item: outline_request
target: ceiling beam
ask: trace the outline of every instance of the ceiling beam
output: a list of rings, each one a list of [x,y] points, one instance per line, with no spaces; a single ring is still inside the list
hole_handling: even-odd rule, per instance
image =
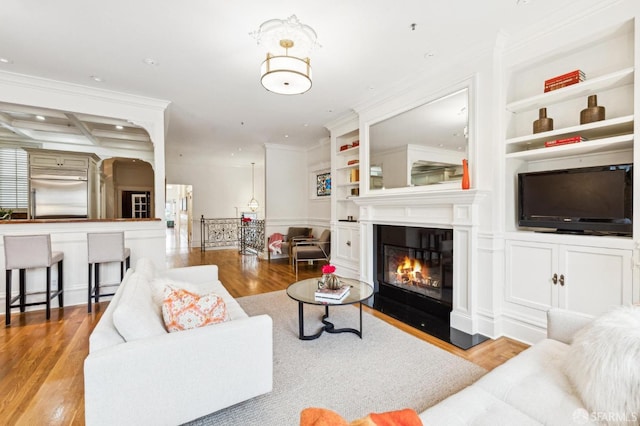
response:
[[[76,128],[93,144],[100,147],[100,142],[96,139],[89,129],[85,125],[85,124],[78,119],[74,114],[70,113],[65,113],[65,115]]]
[[[0,126],[1,126],[11,131],[20,137],[32,140],[34,139],[27,133],[18,128],[13,126],[11,117],[4,113],[0,112]]]

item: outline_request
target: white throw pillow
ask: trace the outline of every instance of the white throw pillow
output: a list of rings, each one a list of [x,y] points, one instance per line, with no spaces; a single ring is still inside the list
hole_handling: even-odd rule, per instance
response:
[[[153,302],[151,289],[147,282],[148,280],[142,275],[135,272],[130,276],[126,285],[115,309],[113,313],[113,323],[119,334],[127,341],[132,341],[164,334],[167,332],[160,312]]]
[[[164,277],[157,277],[149,281],[152,291],[154,304],[160,309],[166,296],[166,292],[167,288],[172,289],[183,289],[201,296],[209,292],[203,292],[200,286],[192,283],[179,281]]]
[[[136,272],[144,276],[149,280],[154,279],[156,273],[156,269],[155,265],[151,259],[147,258],[140,258],[136,263],[135,268],[135,272]]]
[[[592,417],[608,425],[627,424],[636,424],[640,419],[640,307],[618,307],[596,319],[576,333],[565,361],[565,370],[569,379]]]

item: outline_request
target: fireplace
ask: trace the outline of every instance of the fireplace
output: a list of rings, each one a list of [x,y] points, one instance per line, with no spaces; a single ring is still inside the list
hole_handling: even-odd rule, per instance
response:
[[[378,303],[378,308],[395,317],[410,317],[420,313],[431,317],[444,327],[449,328],[449,316],[452,309],[453,281],[453,231],[449,229],[383,225],[374,225],[374,251],[375,284]]]

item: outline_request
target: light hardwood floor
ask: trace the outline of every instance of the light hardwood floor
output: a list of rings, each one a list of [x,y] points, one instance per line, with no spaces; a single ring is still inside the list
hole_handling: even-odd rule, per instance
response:
[[[61,309],[53,308],[50,321],[45,320],[43,311],[31,312],[24,314],[12,313],[12,326],[0,329],[0,425],[84,425],[83,373],[83,362],[88,352],[88,337],[109,302],[101,302],[90,315],[86,311],[86,306],[74,306]],[[202,254],[199,249],[174,249],[167,257],[167,267],[178,267],[203,264],[218,264],[221,280],[234,298],[285,289],[295,278],[294,269],[283,260],[269,262],[259,260],[253,256],[241,256],[234,250],[208,251]],[[365,308],[369,312],[407,332],[441,348],[471,361],[489,370],[526,349],[527,345],[505,338],[488,341],[466,351],[457,348],[401,323],[381,313]],[[306,266],[301,267],[300,279],[319,275],[319,268]],[[4,316],[0,316],[0,320],[4,323]]]

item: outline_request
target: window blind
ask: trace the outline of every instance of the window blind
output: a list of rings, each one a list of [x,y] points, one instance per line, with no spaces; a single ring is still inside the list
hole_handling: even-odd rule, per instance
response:
[[[26,151],[20,148],[4,147],[0,147],[0,207],[4,209],[28,209],[28,156]]]

